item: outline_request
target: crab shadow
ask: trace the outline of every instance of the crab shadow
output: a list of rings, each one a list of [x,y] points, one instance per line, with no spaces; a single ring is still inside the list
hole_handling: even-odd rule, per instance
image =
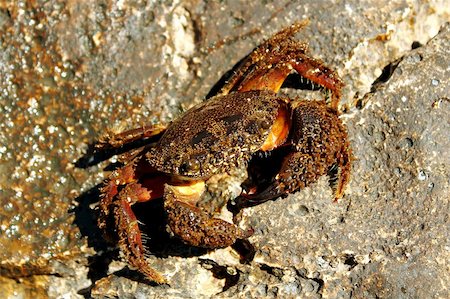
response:
[[[165,213],[162,198],[142,203],[137,203],[131,207],[139,221],[145,247],[154,255],[158,257],[180,256],[185,257],[189,257],[201,255],[205,253],[205,249],[188,246],[177,239],[170,236],[166,229]],[[96,207],[100,201],[102,182],[82,194],[76,200],[76,206],[71,212],[75,214],[75,219],[74,223],[78,226],[82,235],[87,237],[88,245],[92,247],[98,252],[102,252],[110,248],[109,244],[103,237],[103,232],[98,228],[97,223],[98,213]],[[127,144],[119,148],[100,150],[96,150],[96,144],[89,145],[87,152],[74,165],[79,168],[86,168],[95,165],[112,157],[143,146],[151,145],[156,140],[150,139],[138,140]],[[108,164],[103,171],[112,171],[123,166],[120,162]]]
[[[97,253],[89,258],[89,269],[88,276],[94,284],[81,292],[89,297],[90,291],[96,281],[108,275],[109,264],[114,260],[119,259],[119,251],[117,242],[106,241],[104,234],[97,225],[98,211],[96,207],[100,202],[102,182],[83,193],[75,199],[75,205],[69,212],[74,215],[74,224],[79,228],[81,235],[87,239],[88,245]],[[134,204],[132,208],[139,222],[144,245],[148,253],[159,258],[166,258],[174,256],[187,258],[203,255],[212,250],[185,245],[181,240],[171,236],[167,229],[166,215],[164,210],[163,199],[159,198],[147,202]],[[117,149],[108,149],[100,152],[95,150],[95,144],[90,145],[86,153],[74,165],[79,168],[88,168],[112,157],[126,152],[132,149],[151,144],[155,140],[141,140]],[[238,240],[232,247],[240,253],[242,263],[247,263],[252,260],[255,252],[253,247],[247,240]],[[115,275],[142,282],[149,283],[141,274],[135,271],[126,268],[115,272]],[[112,171],[123,165],[119,163],[110,163],[103,170]]]

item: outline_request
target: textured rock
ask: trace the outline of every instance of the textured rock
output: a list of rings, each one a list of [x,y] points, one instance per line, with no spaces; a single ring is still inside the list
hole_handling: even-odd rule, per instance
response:
[[[8,297],[73,297],[92,296],[200,298],[213,296],[281,297],[449,298],[448,204],[449,192],[449,25],[448,1],[368,1],[321,1],[249,3],[202,1],[171,1],[163,3],[138,1],[47,1],[0,1],[0,293]],[[283,27],[303,18],[311,19],[310,26],[297,36],[310,42],[311,53],[334,67],[346,82],[342,107],[355,157],[351,181],[344,198],[338,203],[330,203],[332,196],[325,177],[304,191],[245,211],[240,226],[256,228],[250,240],[256,250],[255,258],[248,264],[241,264],[235,250],[228,248],[209,252],[195,251],[187,253],[158,249],[150,259],[153,265],[170,279],[171,286],[154,286],[138,279],[112,260],[118,260],[116,252],[105,246],[95,228],[91,206],[99,199],[94,186],[103,180],[106,161],[91,167],[82,158],[90,143],[98,139],[106,130],[136,127],[144,123],[168,122],[182,111],[202,100],[218,80],[261,41]]]

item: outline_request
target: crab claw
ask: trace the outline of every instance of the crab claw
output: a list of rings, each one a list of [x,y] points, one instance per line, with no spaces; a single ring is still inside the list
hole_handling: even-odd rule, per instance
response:
[[[255,206],[263,203],[270,200],[274,200],[279,197],[285,195],[285,193],[280,191],[277,184],[273,183],[267,187],[263,190],[255,193],[243,193],[239,196],[231,203],[231,207],[233,212],[237,212],[244,208]]]
[[[235,200],[236,208],[243,208],[257,205],[295,192],[304,188],[317,180],[321,176],[326,173],[326,170],[316,163],[314,156],[299,152],[295,152],[288,155],[285,159],[279,173],[274,176],[269,184],[261,190],[256,190],[249,193],[244,193]]]
[[[317,181],[321,176],[329,174],[330,178],[330,184],[335,195],[335,201],[342,197],[344,188],[349,179],[352,155],[347,138],[347,133],[337,114],[322,101],[304,101],[299,103],[294,110],[289,142],[291,146],[287,148],[288,152],[280,162],[272,157],[261,161],[266,164],[265,169],[270,169],[268,166],[279,165],[279,171],[268,175],[259,180],[267,183],[262,186],[252,186],[251,191],[243,194],[236,200],[236,206],[241,208],[256,205],[272,199],[292,193],[302,189]]]
[[[206,248],[223,248],[231,245],[235,243],[237,239],[243,239],[247,238],[253,234],[252,228],[246,231],[233,224],[218,218],[213,218],[207,213],[196,206],[195,204],[204,190],[205,186],[203,181],[199,181],[189,186],[178,186],[166,185],[165,194],[165,208],[169,226],[173,233],[188,245]]]

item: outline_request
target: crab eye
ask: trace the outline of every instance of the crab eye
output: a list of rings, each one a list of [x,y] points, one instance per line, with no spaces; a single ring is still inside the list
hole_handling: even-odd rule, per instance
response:
[[[200,168],[200,162],[196,159],[192,159],[188,162],[189,168],[190,166],[191,171],[198,171]]]
[[[263,128],[265,130],[269,129],[271,127],[271,123],[270,122],[266,120],[262,120],[260,123],[261,128]]]
[[[200,168],[200,162],[196,159],[191,159],[183,161],[179,167],[179,172],[182,173],[191,172],[195,172],[199,170]]]

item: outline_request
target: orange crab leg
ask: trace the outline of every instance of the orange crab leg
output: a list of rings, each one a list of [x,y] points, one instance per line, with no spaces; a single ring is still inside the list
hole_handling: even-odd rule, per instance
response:
[[[341,91],[343,84],[339,77],[334,71],[327,67],[319,60],[311,58],[304,54],[297,51],[297,53],[289,53],[285,59],[276,59],[271,63],[255,62],[258,64],[251,68],[251,70],[243,74],[244,78],[239,84],[231,89],[241,92],[252,90],[269,90],[278,92],[288,75],[294,70],[301,76],[323,87],[332,91],[332,98],[331,107],[336,110],[341,95]]]
[[[319,60],[311,58],[304,54],[298,52],[294,60],[290,61],[291,66],[297,71],[299,75],[310,80],[315,83],[324,87],[332,91],[332,98],[331,107],[336,110],[341,96],[341,90],[343,86],[343,83],[339,77],[334,71],[327,67]]]
[[[165,132],[166,126],[160,125],[147,125],[139,128],[133,129],[117,134],[111,134],[104,137],[100,141],[96,146],[97,150],[104,150],[114,148],[118,148],[120,147],[138,140],[154,137],[157,137]]]
[[[164,283],[167,281],[159,273],[150,267],[145,258],[145,252],[140,231],[136,217],[127,199],[120,195],[119,203],[116,209],[115,215],[116,223],[116,227],[125,228],[118,230],[119,236],[119,246],[121,247],[121,251],[126,255],[126,258],[130,265],[134,267],[149,278],[149,279],[158,283]]]
[[[225,85],[221,89],[220,94],[227,94],[233,91],[241,90],[242,85],[242,91],[247,90],[257,90],[268,89],[276,92],[283,82],[290,71],[279,62],[286,56],[288,49],[298,49],[306,52],[307,44],[297,42],[293,41],[293,36],[304,27],[308,24],[308,21],[294,23],[294,24],[280,31],[252,51],[235,70],[234,74],[230,77]],[[272,69],[276,69],[277,65],[281,71],[272,72],[270,76],[263,75]],[[270,81],[277,81],[276,85]],[[255,80],[254,84],[249,82]]]
[[[153,281],[160,283],[164,283],[165,279],[157,272],[151,268],[145,260],[144,247],[142,243],[142,235],[135,215],[131,207],[135,202],[143,202],[162,197],[164,184],[168,182],[168,178],[162,174],[156,172],[153,168],[145,166],[145,157],[135,160],[124,167],[115,171],[111,174],[109,179],[105,184],[102,191],[104,195],[101,200],[100,206],[99,227],[106,230],[106,224],[114,219],[115,227],[119,228],[117,231],[118,235],[112,238],[117,238],[121,250],[125,255],[130,264]],[[145,177],[137,182],[139,177]],[[111,238],[107,233],[106,238]]]
[[[299,22],[283,30],[276,34],[249,54],[245,60],[237,67],[234,74],[221,89],[221,94],[227,94],[233,91],[265,90],[278,91],[289,74],[294,70],[301,76],[315,83],[316,84],[332,91],[331,107],[336,110],[341,94],[341,90],[343,84],[338,75],[331,69],[325,66],[323,62],[317,59],[312,58],[306,55],[307,44],[293,40],[293,35],[306,25],[306,22]]]
[[[113,217],[117,228],[119,244],[121,250],[125,255],[130,264],[153,281],[160,283],[165,283],[165,279],[157,272],[151,268],[145,260],[144,247],[142,243],[142,238],[136,217],[131,208],[132,204],[139,201],[146,201],[152,199],[148,190],[139,183],[130,182],[126,179],[121,183],[128,183],[122,190],[118,191],[118,187],[119,179],[115,181],[111,179],[108,184],[104,186],[105,195],[102,199],[99,221],[99,226],[104,229],[109,217]],[[129,171],[126,166],[124,173]]]
[[[140,202],[144,202],[153,199],[162,198],[164,193],[164,185],[169,182],[169,178],[164,176],[158,176],[154,177],[146,178],[142,179],[142,185],[144,186],[148,186],[149,193],[150,193],[148,197],[146,198],[139,199],[136,201]]]
[[[276,92],[280,89],[284,81],[291,71],[288,67],[282,67],[278,66],[268,70],[266,69],[259,70],[253,74],[249,74],[250,76],[246,77],[243,81],[239,86],[237,90],[241,92],[253,90],[270,90]]]

